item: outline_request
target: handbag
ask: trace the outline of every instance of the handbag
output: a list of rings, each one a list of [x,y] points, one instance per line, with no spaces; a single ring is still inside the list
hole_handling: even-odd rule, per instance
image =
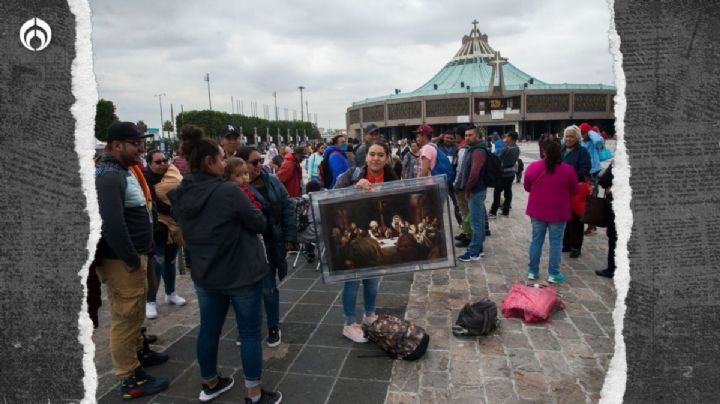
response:
[[[599,160],[601,161],[605,161],[613,158],[613,153],[605,146],[603,146],[599,153]]]
[[[585,196],[585,209],[581,217],[581,222],[599,227],[607,227],[609,218],[608,217],[609,202],[605,197],[601,197],[590,195]]]

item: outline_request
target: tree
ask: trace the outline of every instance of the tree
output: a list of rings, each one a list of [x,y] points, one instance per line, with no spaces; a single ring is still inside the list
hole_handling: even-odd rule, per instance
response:
[[[171,121],[170,120],[166,120],[163,125],[163,131],[165,131],[169,133],[174,131],[174,127]]]
[[[137,123],[138,129],[139,129],[141,133],[145,134],[147,131],[147,127],[146,123],[142,120],[139,120]]]
[[[107,129],[114,123],[119,121],[119,119],[115,113],[116,109],[112,101],[101,99],[97,103],[96,109],[95,130],[95,137],[101,141],[106,141]]]

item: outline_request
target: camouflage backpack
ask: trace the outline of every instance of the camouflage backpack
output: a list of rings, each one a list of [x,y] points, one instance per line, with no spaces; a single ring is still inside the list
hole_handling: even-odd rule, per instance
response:
[[[407,320],[388,315],[380,315],[376,321],[369,326],[367,333],[369,339],[377,344],[395,359],[402,359],[410,361],[416,360],[423,356],[427,349],[429,344],[429,336],[424,329]]]

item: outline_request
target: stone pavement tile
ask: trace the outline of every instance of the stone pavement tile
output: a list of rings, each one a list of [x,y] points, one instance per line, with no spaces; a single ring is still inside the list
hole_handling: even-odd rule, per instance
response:
[[[359,404],[384,403],[387,393],[388,382],[361,380],[343,379],[341,378],[337,380],[328,401],[330,403]]]
[[[360,349],[352,349],[347,356],[344,363],[341,371],[338,377],[389,382],[392,373],[392,369],[395,361],[388,355],[378,349],[372,351]]]
[[[198,399],[190,399],[177,397],[173,397],[167,396],[161,394],[154,397],[150,404],[190,404],[197,403]],[[216,400],[215,403],[222,404],[224,403],[222,401]]]
[[[523,321],[518,318],[507,318],[503,316],[501,310],[500,306],[498,306],[498,318],[501,319],[499,330],[501,333],[512,332],[523,332]]]
[[[519,332],[502,332],[498,334],[503,345],[507,349],[533,349],[529,342],[528,337],[525,333]]]
[[[298,279],[298,278],[311,279],[316,279],[320,277],[320,272],[314,271],[314,265],[311,270],[308,266],[303,266],[303,269],[290,270],[289,278],[293,278]],[[301,264],[299,260],[298,265]]]
[[[555,333],[559,338],[568,339],[579,339],[580,335],[575,327],[571,322],[567,321],[553,321],[548,324],[549,329]]]
[[[613,356],[612,354],[597,354],[597,358],[599,366],[606,372],[607,372],[609,365],[610,362]]]
[[[385,404],[416,404],[418,401],[417,395],[413,393],[398,392],[390,390],[387,395],[386,399]]]
[[[422,388],[418,394],[419,404],[435,404],[440,403],[449,402],[450,396],[448,389],[440,389]]]
[[[573,323],[581,333],[587,335],[600,336],[604,336],[605,334],[593,317],[570,316],[570,318]]]
[[[609,309],[599,300],[595,301],[581,301],[581,303],[586,309],[592,313],[608,313]]]
[[[450,350],[451,360],[472,361],[480,360],[480,353],[478,347],[477,340],[468,338],[460,338],[452,336],[450,342]]]
[[[574,368],[579,367],[584,367],[588,366],[592,367],[597,366],[595,354],[590,347],[590,346],[581,340],[561,340],[561,345],[562,351],[569,365]]]
[[[338,297],[339,293],[337,292],[308,291],[298,302],[305,304],[317,304],[330,307]]]
[[[300,353],[289,371],[295,373],[308,374],[324,376],[336,376],[340,370],[346,357],[349,352],[348,348],[311,347],[305,347]]]
[[[165,351],[169,356],[172,360],[190,363],[196,360],[196,353],[197,337],[193,336],[187,336],[183,337]]]
[[[399,293],[406,294],[410,291],[412,284],[408,282],[390,281],[383,280],[380,286],[379,291],[382,293]]]
[[[584,367],[580,368],[576,368],[574,372],[575,377],[579,380],[579,382],[585,390],[587,392],[594,393],[598,393],[602,388],[605,376],[605,372],[598,368]]]
[[[481,355],[480,366],[483,378],[510,378],[511,374],[511,369],[507,357],[500,357]],[[455,364],[451,364],[452,367]]]
[[[450,365],[450,379],[453,386],[466,385],[476,386],[481,383],[483,375],[480,368],[483,364],[483,360],[479,361],[467,361],[453,360]]]
[[[330,306],[305,304],[297,303],[285,316],[283,320],[285,322],[299,322],[317,324],[324,317]]]
[[[513,374],[516,389],[519,397],[524,399],[533,400],[543,400],[547,398],[548,392],[548,386],[546,382],[545,377],[542,372],[535,372],[520,370],[515,370]]]
[[[582,389],[579,386],[568,379],[562,382],[550,382],[551,395],[555,397],[557,404],[574,404],[586,402],[586,396]]]
[[[491,335],[487,336],[478,338],[478,345],[480,353],[486,355],[498,355],[500,356],[505,355],[503,344],[500,336],[496,335]]]
[[[476,404],[485,403],[484,396],[484,389],[480,386],[458,386],[450,389],[450,403],[457,404]]]
[[[449,327],[454,323],[454,319],[453,321],[450,316],[431,316],[426,319],[427,326],[428,325],[432,326],[445,327]]]
[[[282,404],[294,404],[321,403],[325,402],[328,397],[333,384],[333,378],[314,375],[292,374],[287,374],[277,387],[277,390],[283,394]]]
[[[189,326],[185,326],[177,325],[179,326],[174,326],[166,330],[159,335],[158,334],[158,339],[157,344],[153,344],[153,346],[161,346],[166,347],[171,345],[192,330],[195,327]]]
[[[549,329],[545,328],[540,328],[528,327],[527,332],[530,338],[533,347],[537,350],[543,350],[560,351],[560,344],[550,331]]]
[[[450,347],[451,330],[447,327],[443,327],[427,326],[425,329],[430,337],[429,349],[435,349],[448,350]]]
[[[507,354],[509,359],[513,370],[520,370],[541,372],[543,369],[540,364],[533,351],[534,350],[522,349],[508,349]]]
[[[344,314],[342,306],[333,305],[330,309],[325,316],[322,321],[323,324],[328,324],[339,325],[341,326],[345,324]],[[360,310],[355,313],[362,313],[362,310]]]
[[[432,372],[445,372],[449,370],[450,356],[449,352],[445,350],[437,350],[433,349],[431,350],[427,350],[421,361],[417,362],[422,365],[423,371]]]
[[[389,390],[392,391],[413,393],[417,393],[419,389],[419,384],[421,365],[422,361],[416,361],[412,362],[406,361],[395,361],[395,363],[392,371],[391,382]]]
[[[297,323],[289,321],[283,321],[280,327],[282,334],[282,342],[285,344],[304,344],[308,339],[310,335],[316,327],[316,324],[301,323]]]
[[[318,346],[349,348],[353,343],[342,335],[342,325],[328,324],[323,323],[318,326],[308,341],[308,346]]]
[[[420,383],[423,388],[444,389],[448,387],[450,381],[449,378],[450,376],[448,372],[421,372],[421,378]]]
[[[379,308],[396,308],[403,309],[406,307],[408,299],[408,294],[383,293],[382,290],[377,294],[376,305]]]
[[[324,284],[321,279],[318,282],[314,284],[310,290],[313,291],[336,292],[337,292],[341,291],[343,287],[343,283],[335,284]]]
[[[201,385],[202,381],[200,373],[199,367],[196,363],[191,366],[178,378],[171,383],[167,391],[162,392],[163,396],[186,398],[192,397],[197,398],[201,390]],[[242,386],[242,374],[240,371],[240,377],[236,376],[236,369],[225,367],[218,367],[217,372],[225,377],[229,376],[235,378],[235,386],[232,388],[235,389]],[[151,373],[154,377],[156,375]]]
[[[544,374],[549,382],[571,381],[574,380],[573,371],[565,359],[564,355],[560,352],[544,351],[540,351],[535,354],[539,363],[544,370]]]
[[[614,352],[614,340],[608,337],[604,337],[586,336],[585,339],[588,344],[595,353],[606,353],[610,354]]]
[[[488,404],[505,403],[514,403],[518,402],[518,397],[514,389],[511,379],[507,378],[483,378],[482,387],[484,388]]]
[[[279,296],[280,302],[293,303],[297,302],[302,296],[306,293],[305,290],[286,290],[284,289],[279,291]]]
[[[280,291],[280,295],[287,290],[291,290],[306,291],[312,285],[317,281],[314,279],[290,278],[283,281],[279,287]]]
[[[287,371],[301,350],[302,349],[302,345],[283,343],[278,346],[273,348],[268,347],[266,344],[263,344],[263,370],[283,372]]]
[[[612,317],[612,313],[592,313],[596,321],[597,321],[608,336],[614,336],[614,326]]]
[[[240,370],[233,377],[235,380],[235,384],[233,388],[215,400],[212,400],[213,404],[234,403],[244,403],[244,400],[247,394],[244,385],[244,376]],[[267,371],[263,368],[262,377],[262,388],[266,390],[275,391],[277,390],[277,386],[284,374],[283,372]],[[192,403],[197,403],[200,401],[196,398]],[[283,397],[283,402],[285,402],[285,397]]]

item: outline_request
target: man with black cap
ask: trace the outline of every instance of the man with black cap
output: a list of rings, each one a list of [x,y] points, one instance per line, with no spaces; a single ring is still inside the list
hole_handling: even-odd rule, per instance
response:
[[[240,146],[240,142],[239,140],[240,134],[237,130],[233,125],[228,124],[221,130],[221,134],[220,145],[224,149],[225,153],[225,158],[234,157],[237,150]]]
[[[365,165],[365,162],[367,151],[371,143],[379,140],[379,127],[374,124],[370,124],[365,127],[363,137],[364,143],[358,147],[355,153],[355,166],[361,167]]]
[[[121,380],[121,394],[124,400],[154,394],[167,389],[169,382],[164,379],[155,378],[145,373],[143,367],[167,362],[167,355],[154,352],[143,346],[141,329],[145,316],[145,301],[147,293],[147,262],[151,247],[153,233],[151,207],[151,199],[143,189],[144,179],[138,165],[141,161],[141,154],[145,152],[145,138],[152,136],[142,134],[133,122],[118,122],[108,127],[105,153],[96,164],[96,186],[100,216],[102,220],[101,237],[97,250],[97,273],[100,281],[106,285],[111,317],[110,338],[110,349],[114,372]]]

